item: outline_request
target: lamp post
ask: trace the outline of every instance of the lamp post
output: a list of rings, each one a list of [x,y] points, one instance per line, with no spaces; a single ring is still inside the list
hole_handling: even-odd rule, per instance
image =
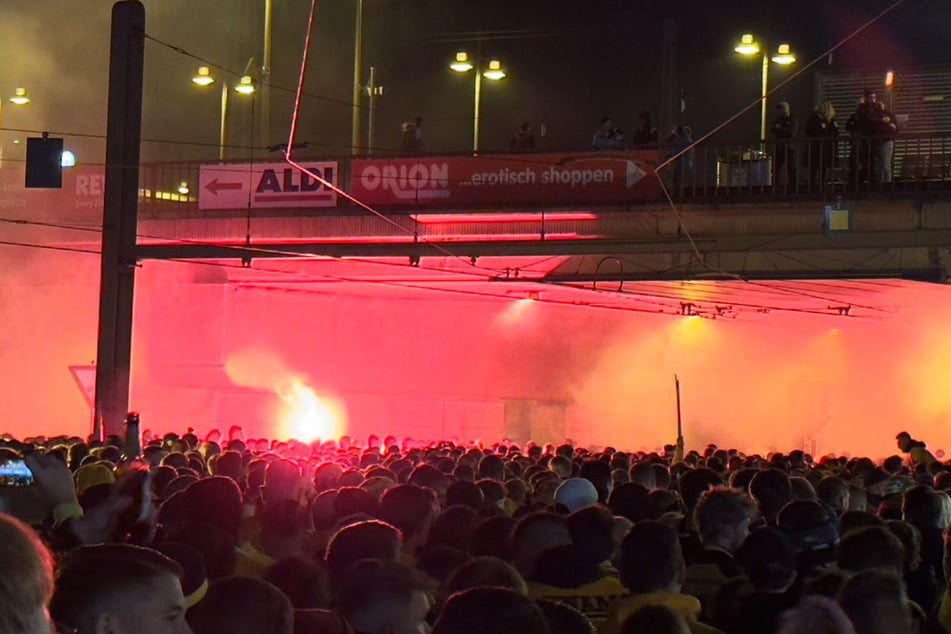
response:
[[[25,88],[19,87],[15,89],[14,94],[7,100],[12,105],[20,107],[28,105],[31,101]],[[0,165],[2,165],[4,144],[2,137],[0,137]],[[0,130],[3,126],[3,104],[1,99],[0,102]]]
[[[450,65],[451,70],[461,73],[465,73],[474,70],[474,83],[473,148],[473,153],[479,152],[481,93],[482,81],[483,77],[492,81],[498,81],[506,77],[506,73],[502,68],[500,61],[496,59],[489,60],[487,69],[483,70],[481,59],[476,60],[475,65],[471,60],[469,54],[465,52],[458,52],[454,60]]]
[[[356,9],[354,45],[353,88],[352,132],[351,141],[351,155],[357,155],[360,151],[361,132],[360,128],[362,115],[361,110],[361,102],[364,89],[361,77],[364,6],[364,0],[356,0]]]
[[[219,159],[224,161],[227,135],[227,118],[229,102],[230,85],[225,81],[221,81],[219,144]],[[236,93],[248,96],[253,95],[257,89],[253,77],[244,74],[233,88]],[[217,82],[213,76],[209,67],[203,66],[198,68],[196,75],[192,79],[193,83],[201,87],[207,87]]]
[[[761,112],[760,133],[760,139],[765,142],[767,126],[767,102],[770,61],[784,67],[793,63],[797,60],[788,43],[780,44],[775,55],[771,59],[767,48],[763,49],[752,34],[743,34],[740,42],[734,49],[736,53],[749,57],[755,56],[762,52]]]

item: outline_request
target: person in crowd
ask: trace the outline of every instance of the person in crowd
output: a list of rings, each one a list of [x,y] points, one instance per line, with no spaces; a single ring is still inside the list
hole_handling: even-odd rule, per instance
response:
[[[873,89],[865,89],[855,111],[847,122],[847,129],[852,136],[852,149],[853,185],[857,187],[860,185],[873,183],[876,176],[874,172],[877,144],[876,133],[881,110],[878,104],[877,95]]]
[[[855,634],[855,630],[848,617],[833,599],[823,596],[805,596],[796,607],[782,614],[776,634]]]
[[[669,608],[685,620],[693,634],[717,632],[717,630],[700,622],[701,605],[699,599],[681,592],[686,570],[686,566],[677,532],[670,526],[654,520],[645,520],[634,525],[623,540],[618,565],[620,579],[630,594],[617,599],[609,608],[605,622],[600,631],[605,634],[617,634],[626,620],[639,609],[646,606],[661,606]]]
[[[332,581],[329,568],[323,560],[300,556],[295,556],[280,561],[271,566],[265,574],[264,580],[281,590],[288,598],[295,609],[328,609],[334,604]]]
[[[829,475],[822,478],[818,483],[816,487],[816,491],[819,501],[832,510],[840,517],[850,509],[850,490],[848,484],[839,476]]]
[[[309,517],[305,507],[293,500],[279,500],[263,504],[259,512],[261,530],[258,537],[241,545],[237,550],[235,574],[241,576],[263,578],[268,569],[280,560],[305,556],[304,545],[305,534]]]
[[[866,570],[855,575],[846,582],[839,597],[839,604],[854,626],[856,634],[910,634],[914,631],[912,617],[903,585],[899,577],[891,573],[880,570]]]
[[[50,630],[48,606],[53,590],[53,563],[51,553],[32,529],[13,517],[0,513],[0,599],[0,631],[12,634],[48,634]]]
[[[339,588],[339,610],[358,634],[418,634],[429,630],[426,619],[433,605],[433,595],[435,588],[431,580],[420,572],[396,562],[376,560],[364,560],[356,563],[344,572]]]
[[[453,594],[446,603],[432,630],[433,634],[484,634],[488,632],[495,634],[551,634],[544,614],[536,603],[519,592],[507,588],[477,587]]]
[[[651,115],[649,111],[644,111],[640,114],[639,121],[639,126],[633,135],[632,142],[634,146],[643,146],[656,145],[659,141],[659,137],[658,130],[651,124]]]
[[[262,632],[277,634],[292,634],[294,626],[294,611],[291,601],[276,587],[260,579],[233,577],[215,581],[210,587],[206,596],[187,616],[194,634],[256,634]]]
[[[543,613],[550,634],[597,634],[595,624],[580,611],[564,602],[546,599],[536,599],[535,603]]]
[[[384,522],[376,520],[365,520],[341,528],[331,539],[326,552],[326,562],[335,576],[342,575],[349,566],[363,559],[376,559],[395,562],[400,561],[402,553],[402,537],[398,529]]]
[[[420,548],[428,542],[432,525],[436,518],[438,510],[438,501],[435,494],[432,490],[414,485],[406,484],[389,489],[382,497],[379,509],[379,517],[402,532],[403,538],[403,553],[404,563],[412,564]]]
[[[792,114],[789,102],[782,101],[776,105],[777,116],[770,127],[771,137],[774,143],[774,170],[775,178],[774,185],[778,187],[781,185],[785,187],[785,191],[794,191],[797,185],[798,166],[796,160],[796,148],[793,142],[798,132],[798,121]]]
[[[533,133],[531,124],[528,122],[523,122],[519,127],[518,131],[513,136],[510,142],[510,148],[514,151],[531,151],[535,149],[535,138]]]
[[[605,116],[600,119],[598,130],[593,134],[592,144],[592,148],[598,150],[622,150],[625,146],[623,131],[616,127],[610,116]]]
[[[835,109],[830,100],[823,100],[816,108],[807,119],[804,131],[808,141],[808,152],[804,158],[806,166],[809,171],[810,185],[821,187],[829,170],[837,166],[838,156],[838,141],[839,129],[836,120]]]
[[[913,439],[908,432],[902,430],[896,437],[898,449],[908,456],[909,462],[914,466],[922,465],[927,466],[935,462],[935,457],[927,450],[926,445],[923,441]]]
[[[943,571],[939,568],[940,577],[936,578],[930,568],[922,565],[921,550],[921,533],[913,524],[899,520],[892,520],[887,523],[889,529],[902,543],[904,556],[903,577],[910,600],[917,604],[927,613],[931,613],[937,601],[938,595],[938,579],[943,579]],[[943,540],[941,544],[943,550]]]
[[[694,166],[694,158],[692,128],[686,125],[677,125],[665,139],[670,158],[674,158],[670,171],[671,175],[670,180],[671,187],[674,193],[682,194],[685,188],[693,182]]]
[[[538,512],[527,515],[519,520],[512,535],[512,562],[518,571],[526,578],[530,578],[541,556],[546,551],[561,546],[566,546],[572,543],[571,535],[564,516],[550,512]]]
[[[524,579],[512,565],[496,557],[483,556],[473,558],[457,568],[449,577],[445,585],[445,592],[449,595],[472,588],[481,587],[500,587],[507,588],[528,596],[528,587]]]
[[[877,110],[874,114],[874,126],[873,133],[876,138],[873,153],[873,177],[878,185],[892,183],[892,170],[894,146],[899,130],[896,117],[887,107],[884,101],[877,101]]]
[[[756,502],[764,519],[771,525],[775,525],[780,511],[786,504],[793,501],[792,486],[788,474],[781,470],[773,468],[760,471],[750,481],[749,490],[752,497]]]
[[[186,620],[186,602],[181,583],[182,570],[175,562],[154,550],[125,544],[107,544],[77,548],[69,553],[60,563],[50,607],[50,615],[60,631],[96,634],[107,632],[118,634],[190,634],[192,630]]]
[[[746,575],[747,581],[732,582],[722,588],[716,621],[731,634],[757,634],[761,632],[774,632],[781,614],[797,604],[801,592],[797,584],[797,568],[792,542],[783,529],[771,526],[750,535],[744,542],[736,556]]]
[[[743,570],[733,557],[750,534],[750,527],[759,514],[756,505],[746,492],[722,487],[708,490],[702,494],[695,510],[695,521],[702,548],[691,556],[683,591],[701,600],[703,619],[716,623],[715,602],[720,589],[728,580],[742,576]]]
[[[623,623],[620,630],[620,634],[640,634],[647,632],[654,634],[690,634],[689,626],[683,616],[664,606],[658,605],[648,605],[633,612]]]

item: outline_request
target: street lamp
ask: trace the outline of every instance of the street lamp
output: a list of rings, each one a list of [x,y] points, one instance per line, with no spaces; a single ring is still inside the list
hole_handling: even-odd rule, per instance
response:
[[[474,64],[467,52],[458,52],[450,65],[450,69],[459,73],[465,73],[475,69],[474,78],[475,79],[473,129],[473,152],[477,153],[479,149],[479,127],[481,100],[481,86],[483,77],[492,81],[497,81],[506,77],[506,73],[502,68],[500,60],[495,59],[489,60],[487,70],[482,69],[482,60],[478,58]]]
[[[225,160],[225,155],[227,124],[227,116],[229,100],[229,84],[223,80],[221,94],[220,120],[219,139],[219,160]],[[212,74],[210,68],[206,66],[200,66],[192,79],[193,83],[201,87],[207,87],[217,82]],[[234,91],[243,95],[252,95],[256,90],[255,82],[251,76],[245,75],[239,78],[239,83],[234,87]]]
[[[734,49],[736,53],[744,56],[751,57],[762,53],[761,115],[760,130],[761,141],[765,141],[767,126],[767,103],[769,68],[770,61],[784,67],[793,63],[797,60],[788,43],[780,44],[775,55],[771,59],[767,50],[763,50],[752,34],[743,34],[740,41]]]
[[[31,100],[25,88],[19,87],[14,89],[14,94],[8,99],[9,103],[15,106],[21,107],[29,104]],[[5,145],[1,136],[0,139],[0,164],[2,164],[3,156],[3,146]],[[0,128],[3,128],[3,104],[0,100]],[[20,142],[18,140],[14,140],[15,144]]]

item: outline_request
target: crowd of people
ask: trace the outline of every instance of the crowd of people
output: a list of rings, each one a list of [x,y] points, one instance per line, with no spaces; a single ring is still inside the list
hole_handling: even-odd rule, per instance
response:
[[[775,142],[775,165],[776,183],[792,188],[797,184],[800,166],[807,172],[810,185],[821,185],[831,178],[829,173],[843,167],[839,163],[840,128],[836,118],[836,111],[830,100],[821,101],[809,116],[804,129],[804,152],[800,153],[797,145],[799,125],[787,102],[777,103],[777,115],[770,128],[771,140]],[[879,186],[893,182],[892,170],[894,143],[899,131],[896,117],[871,89],[866,89],[845,125],[848,145],[848,169],[846,174],[835,178],[848,181],[855,187],[864,185]]]
[[[563,445],[423,443],[371,436],[363,446],[346,437],[334,442],[277,442],[245,438],[239,427],[201,439],[194,433],[81,439],[62,437],[0,440],[0,471],[14,473],[21,459],[30,473],[0,482],[0,631],[9,634],[49,633],[354,634],[689,634],[915,634],[951,631],[951,601],[945,572],[951,562],[951,469],[905,432],[897,436],[899,454],[877,462],[867,458],[812,457],[800,451],[762,456],[712,446],[685,453],[682,440],[651,453]]]

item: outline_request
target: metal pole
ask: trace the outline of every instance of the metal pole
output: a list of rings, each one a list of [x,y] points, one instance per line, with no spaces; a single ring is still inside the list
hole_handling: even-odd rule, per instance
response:
[[[369,69],[369,77],[367,86],[368,102],[368,116],[367,139],[367,154],[372,156],[374,144],[374,107],[376,94],[375,75],[375,67],[371,66]]]
[[[225,160],[226,153],[227,133],[227,119],[229,92],[229,86],[227,82],[223,81],[222,86],[220,113],[219,155],[219,161]]]
[[[767,104],[768,84],[769,62],[768,51],[763,55],[762,76],[761,99],[761,114],[760,137],[764,144],[766,140],[767,120]]]
[[[260,114],[261,124],[260,130],[263,137],[263,145],[267,146],[271,145],[270,130],[270,88],[272,41],[272,26],[273,0],[265,0],[263,47],[261,75],[261,110]],[[254,141],[252,134],[252,146]]]
[[[361,102],[363,87],[361,81],[363,26],[363,0],[357,0],[356,13],[354,50],[353,91],[352,131],[351,148],[351,153],[356,156],[360,151]]]
[[[474,102],[473,137],[473,154],[479,151],[479,127],[481,96],[482,72],[480,63],[476,68],[475,79]]]
[[[113,5],[107,124],[106,170],[103,218],[96,386],[96,417],[102,420],[106,434],[118,434],[128,409],[129,399],[135,270],[135,258],[143,84],[145,19],[145,7],[137,0],[123,0]]]

